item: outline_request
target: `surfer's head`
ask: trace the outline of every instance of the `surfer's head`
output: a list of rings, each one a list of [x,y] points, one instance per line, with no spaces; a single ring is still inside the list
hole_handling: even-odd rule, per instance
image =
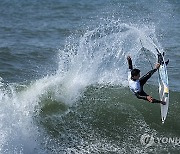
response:
[[[135,80],[138,80],[140,76],[140,70],[138,69],[132,69],[131,74],[131,78]]]

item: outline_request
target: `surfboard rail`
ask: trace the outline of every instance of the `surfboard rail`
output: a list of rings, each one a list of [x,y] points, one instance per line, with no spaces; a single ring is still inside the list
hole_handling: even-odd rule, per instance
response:
[[[159,77],[158,75],[159,88],[159,92],[160,100],[166,102],[166,105],[162,105],[162,104],[160,105],[161,111],[161,117],[162,123],[164,123],[166,119],[168,113],[169,101],[169,92],[168,77],[167,69],[165,60],[164,56],[165,55],[159,52],[158,53],[158,62],[160,63],[160,67],[158,71]],[[160,61],[159,62],[159,57],[162,60]]]

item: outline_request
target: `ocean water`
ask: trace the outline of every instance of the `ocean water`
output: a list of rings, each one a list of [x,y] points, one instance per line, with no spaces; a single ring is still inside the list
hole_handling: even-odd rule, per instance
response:
[[[5,154],[84,154],[88,153],[103,154],[149,153],[166,154],[178,154],[180,150],[180,82],[179,78],[180,56],[180,0],[141,0],[137,1],[133,0],[90,0],[46,0],[42,1],[32,0],[3,0],[0,6],[0,104],[0,153]],[[128,68],[126,59],[127,55],[131,55],[134,66],[140,68],[143,75],[151,69],[148,59],[152,64],[156,62],[156,54],[155,45],[165,54],[165,58],[170,60],[168,67],[170,94],[170,102],[168,115],[165,124],[161,124],[159,104],[151,104],[135,98],[128,88],[127,81],[127,74]],[[153,97],[158,98],[158,77],[156,72],[144,88]],[[141,48],[140,39],[147,50],[145,55]]]

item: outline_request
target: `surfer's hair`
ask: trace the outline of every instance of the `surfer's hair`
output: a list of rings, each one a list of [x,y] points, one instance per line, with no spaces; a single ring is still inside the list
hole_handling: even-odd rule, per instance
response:
[[[131,77],[137,76],[140,72],[140,70],[138,69],[133,69],[131,72]]]

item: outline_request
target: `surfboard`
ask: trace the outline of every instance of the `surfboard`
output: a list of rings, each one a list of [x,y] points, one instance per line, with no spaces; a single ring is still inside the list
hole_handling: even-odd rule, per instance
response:
[[[160,68],[158,70],[159,78],[158,76],[159,88],[159,92],[160,100],[166,102],[166,105],[164,105],[160,104],[161,112],[161,117],[162,123],[164,123],[166,119],[168,111],[169,103],[169,90],[168,79],[167,66],[165,61],[164,54],[163,54],[157,49],[156,49],[158,52],[158,61],[160,64]]]
[[[166,63],[164,56],[164,53],[161,53],[158,49],[156,45],[153,41],[152,39],[152,42],[149,43],[152,43],[155,48],[157,52],[158,61],[160,64],[160,68],[158,70],[158,75],[159,73],[158,77],[159,87],[159,92],[160,100],[166,102],[166,105],[160,104],[161,112],[161,117],[162,123],[164,123],[166,119],[168,113],[169,101],[169,90],[168,79],[167,66],[166,68],[168,61],[169,63],[169,59]],[[140,39],[141,46],[144,48],[141,40]],[[149,59],[148,58],[149,64],[150,62],[152,68],[153,68],[151,63]]]

